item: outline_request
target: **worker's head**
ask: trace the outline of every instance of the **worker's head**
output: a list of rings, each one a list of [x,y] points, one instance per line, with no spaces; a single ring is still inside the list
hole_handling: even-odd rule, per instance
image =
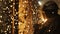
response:
[[[47,2],[43,5],[43,9],[42,9],[45,13],[45,14],[49,15],[53,15],[57,14],[58,10],[58,8],[57,4],[53,1],[49,1]]]

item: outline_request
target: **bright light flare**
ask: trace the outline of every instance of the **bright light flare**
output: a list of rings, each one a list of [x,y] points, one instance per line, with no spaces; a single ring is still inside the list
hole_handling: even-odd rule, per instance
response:
[[[46,19],[42,19],[43,23],[41,24],[46,24],[44,23],[48,20]]]
[[[42,4],[39,0],[38,3],[39,5],[43,5]]]
[[[42,19],[44,23],[45,21],[46,23],[47,19]]]

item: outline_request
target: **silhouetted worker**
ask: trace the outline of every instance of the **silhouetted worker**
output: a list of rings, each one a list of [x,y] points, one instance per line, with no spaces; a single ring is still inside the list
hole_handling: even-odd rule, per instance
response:
[[[40,25],[39,24],[35,24],[34,27],[34,34],[60,34],[60,15],[58,15],[58,9],[59,9],[57,5],[54,1],[50,1],[46,2],[43,6],[43,9],[41,9],[45,12],[46,16],[48,19],[46,23],[49,23],[45,25],[47,26],[45,26],[41,29],[39,29]],[[37,28],[37,26],[38,26],[38,27]]]

